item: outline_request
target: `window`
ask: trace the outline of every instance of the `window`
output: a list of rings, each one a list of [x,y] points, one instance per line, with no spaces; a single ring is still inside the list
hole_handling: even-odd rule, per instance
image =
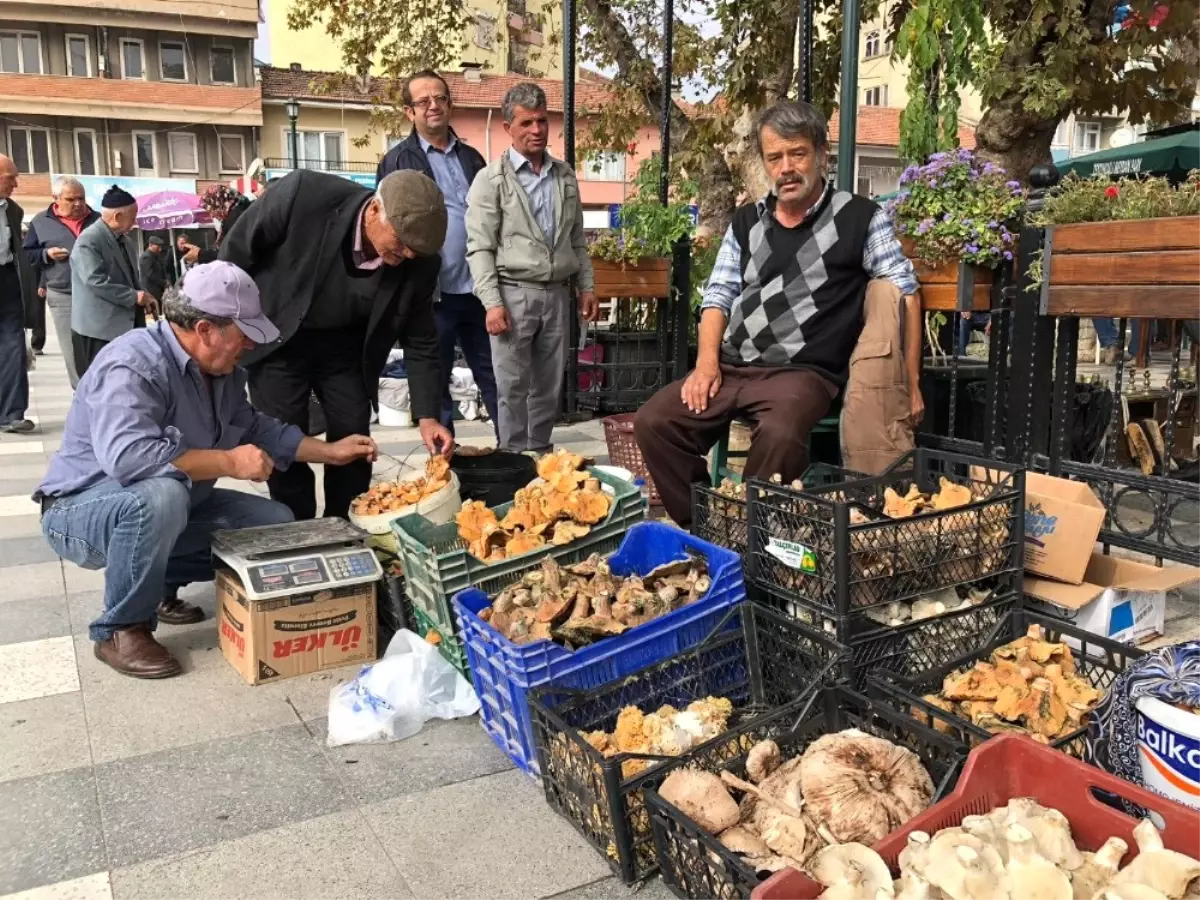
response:
[[[98,174],[96,162],[97,158],[96,147],[96,132],[89,129],[75,129],[74,135],[76,158],[76,170],[79,175],[94,175]]]
[[[390,151],[406,139],[407,135],[398,136],[388,135],[385,142],[386,144],[385,152]]]
[[[213,46],[210,51],[210,68],[211,82],[219,84],[236,84],[236,71],[234,51],[231,47],[219,47]]]
[[[1069,122],[1063,121],[1058,124],[1052,140],[1052,146],[1061,147],[1070,147],[1069,132]]]
[[[879,31],[872,31],[867,34],[865,42],[865,58],[869,59],[881,55],[881,36]]]
[[[297,135],[299,143],[298,168],[303,168],[327,171],[339,171],[343,164],[343,148],[345,136],[344,132],[299,131]],[[291,147],[291,135],[289,129],[284,129],[284,146]]]
[[[0,71],[8,73],[42,74],[41,48],[40,35],[36,32],[20,32],[6,31],[0,33]]]
[[[124,38],[120,42],[122,69],[122,78],[132,80],[145,80],[144,54],[144,45],[141,40]]]
[[[166,81],[187,81],[186,46],[182,41],[167,41],[159,43],[160,59],[160,70],[161,78]]]
[[[134,132],[133,134],[136,175],[143,176],[155,176],[157,172],[156,162],[155,137],[152,132]]]
[[[219,150],[219,167],[221,173],[233,173],[242,174],[246,168],[244,145],[244,138],[240,135],[219,134],[218,138]]]
[[[496,20],[485,13],[479,13],[475,19],[475,28],[474,43],[479,47],[485,49],[492,49],[495,42]]]
[[[873,196],[872,189],[872,182],[870,177],[866,177],[859,175],[856,180],[856,193],[861,196],[869,198]]]
[[[168,151],[170,171],[175,172],[195,173],[199,172],[197,141],[195,134],[188,132],[169,132],[168,137]]]
[[[621,182],[626,181],[626,157],[624,153],[607,151],[596,153],[588,158],[584,164],[581,173],[585,179],[590,181]]]
[[[508,64],[507,68],[510,73],[522,75],[528,75],[528,67],[527,63],[528,51],[527,45],[511,38],[508,42]]]
[[[49,173],[52,168],[50,156],[50,133],[47,129],[28,127],[9,127],[10,156],[20,173]]]
[[[88,35],[74,34],[67,34],[65,38],[67,70],[67,75],[75,77],[92,77],[90,49],[90,41]]]
[[[887,106],[888,100],[888,89],[887,85],[882,85],[869,88],[864,91],[864,106]]]
[[[1100,150],[1100,139],[1101,127],[1099,123],[1093,122],[1077,122],[1075,126],[1075,135],[1073,151],[1079,154],[1086,154]]]

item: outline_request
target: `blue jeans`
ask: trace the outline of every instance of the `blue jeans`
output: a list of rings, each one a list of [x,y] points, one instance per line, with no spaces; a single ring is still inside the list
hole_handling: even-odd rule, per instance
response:
[[[473,375],[494,428],[498,428],[497,388],[492,363],[490,338],[486,330],[486,314],[480,300],[473,294],[443,294],[433,308],[438,335],[443,383],[441,423],[453,433],[453,403],[450,396],[449,386],[455,357],[455,343],[461,346],[467,363]]]
[[[86,569],[105,569],[105,612],[88,627],[92,641],[106,641],[114,631],[138,625],[157,626],[156,608],[167,592],[194,582],[212,581],[211,538],[213,531],[292,522],[292,512],[282,504],[261,496],[214,488],[209,496],[192,509],[190,492],[183,482],[167,478],[151,478],[125,487],[110,483],[59,499],[42,517],[42,531],[55,553]]]
[[[973,313],[967,318],[959,317],[958,355],[964,355],[969,342],[972,330],[978,330],[983,331],[988,325],[990,318],[989,313]]]
[[[1118,329],[1115,319],[1111,318],[1093,318],[1092,321],[1100,347],[1104,349],[1116,346],[1118,339]]]

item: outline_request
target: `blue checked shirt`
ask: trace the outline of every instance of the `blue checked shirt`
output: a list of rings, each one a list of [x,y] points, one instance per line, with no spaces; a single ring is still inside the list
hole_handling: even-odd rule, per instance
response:
[[[871,220],[864,246],[862,263],[864,271],[873,279],[887,279],[897,286],[903,297],[916,294],[919,287],[911,261],[905,257],[890,218],[884,209],[880,207]],[[726,231],[703,296],[701,309],[718,308],[728,317],[743,288],[741,268],[741,250],[731,226]],[[812,216],[821,206],[832,185],[827,184],[821,197],[807,215]],[[765,198],[756,203],[760,218],[769,214]]]

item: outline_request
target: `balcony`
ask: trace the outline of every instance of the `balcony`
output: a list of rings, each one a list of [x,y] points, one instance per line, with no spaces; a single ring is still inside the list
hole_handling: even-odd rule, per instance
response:
[[[262,126],[261,92],[257,86],[249,88],[44,75],[0,74],[0,108],[10,115],[45,115],[108,118],[141,121],[191,123],[212,121],[227,126]]]
[[[317,171],[344,173],[369,174],[374,175],[377,170],[377,163],[370,163],[330,160],[332,161],[300,159],[296,168]],[[264,169],[286,169],[290,171],[293,167],[290,158],[268,158],[264,160]]]
[[[510,14],[523,18],[527,15],[527,7],[526,0],[507,0],[507,9]]]
[[[131,16],[137,20],[136,27],[180,31],[194,31],[209,34],[254,39],[259,19],[258,0],[224,0],[219,4],[194,3],[189,0],[106,0],[102,3],[89,2],[81,3],[77,0],[4,0],[5,19],[12,21],[28,21],[83,25],[108,25],[130,28]]]

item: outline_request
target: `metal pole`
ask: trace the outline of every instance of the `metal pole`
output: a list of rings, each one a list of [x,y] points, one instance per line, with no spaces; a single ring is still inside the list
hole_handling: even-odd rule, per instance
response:
[[[674,19],[673,0],[663,0],[663,36],[662,83],[663,101],[660,128],[660,144],[661,166],[659,185],[660,202],[665,206],[668,202],[671,156],[670,137],[673,73],[673,33]]]
[[[563,84],[564,148],[565,162],[574,169],[576,162],[575,117],[577,20],[577,6],[575,0],[563,0],[563,28],[565,39],[563,45]]]
[[[290,161],[292,170],[298,169],[298,135],[297,128],[298,116],[293,114],[289,115],[290,123],[290,134],[291,138],[290,145]]]
[[[843,20],[841,80],[839,110],[839,129],[837,179],[838,190],[853,192],[855,185],[855,169],[858,63],[858,53],[860,26],[859,0],[845,0],[842,7]]]
[[[812,87],[812,65],[814,5],[813,0],[801,0],[800,7],[801,22],[800,31],[799,63],[797,71],[797,91],[799,98],[805,102],[811,103],[813,98]]]

